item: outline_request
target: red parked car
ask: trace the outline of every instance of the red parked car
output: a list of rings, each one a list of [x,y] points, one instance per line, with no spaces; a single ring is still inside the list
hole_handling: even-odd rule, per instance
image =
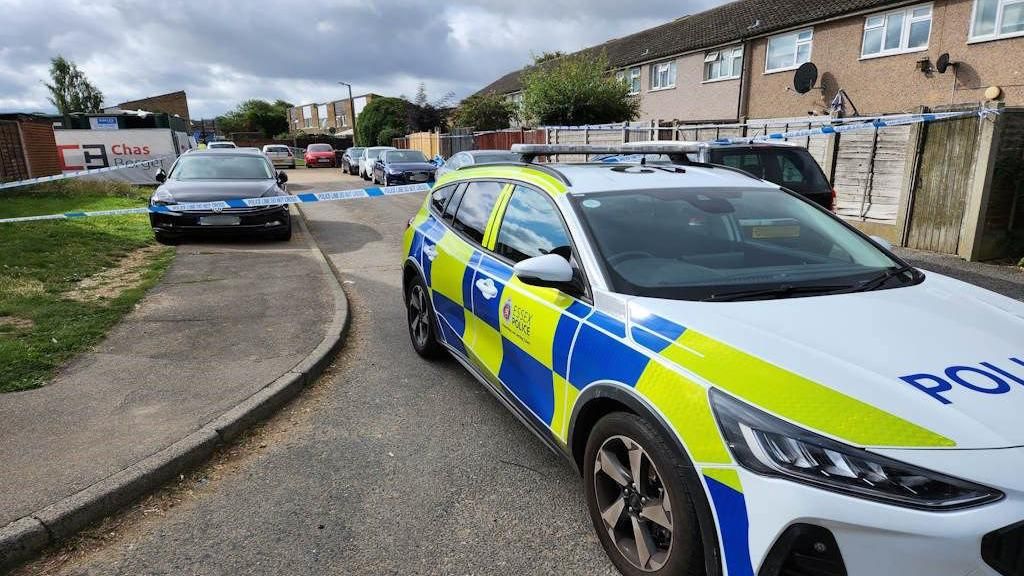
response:
[[[322,167],[336,167],[335,151],[330,144],[311,144],[305,149],[304,160],[307,168]]]

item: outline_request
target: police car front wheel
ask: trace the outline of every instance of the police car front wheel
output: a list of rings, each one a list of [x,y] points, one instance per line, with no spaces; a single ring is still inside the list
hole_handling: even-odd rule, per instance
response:
[[[407,315],[410,338],[415,351],[422,357],[432,359],[440,357],[443,353],[443,349],[436,337],[436,326],[435,315],[430,301],[429,294],[422,280],[417,275],[408,288],[406,297]]]
[[[585,494],[591,517],[603,547],[619,571],[628,576],[657,574],[672,575],[695,575],[704,573],[703,550],[694,505],[683,481],[684,465],[660,433],[647,421],[630,413],[616,412],[606,416],[596,423],[588,439],[584,460]]]

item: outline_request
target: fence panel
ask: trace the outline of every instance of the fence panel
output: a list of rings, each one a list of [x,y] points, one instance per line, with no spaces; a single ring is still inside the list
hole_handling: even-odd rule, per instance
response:
[[[907,158],[907,147],[910,134],[910,126],[896,126],[874,131],[842,133],[837,144],[834,177],[834,186],[837,192],[836,213],[844,217],[895,225],[900,202]]]
[[[440,153],[440,141],[439,134],[431,132],[421,132],[407,135],[407,148],[412,149],[421,150],[429,159]]]
[[[14,181],[26,179],[30,177],[21,143],[19,128],[17,122],[11,121],[0,121],[0,181]]]

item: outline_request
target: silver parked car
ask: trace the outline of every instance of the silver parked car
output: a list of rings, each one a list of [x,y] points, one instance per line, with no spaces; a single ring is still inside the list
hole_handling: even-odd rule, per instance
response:
[[[453,155],[437,170],[436,177],[439,178],[446,173],[468,166],[480,164],[507,162],[518,162],[522,160],[519,154],[505,150],[473,150],[460,152]]]
[[[294,169],[296,166],[294,154],[290,148],[286,145],[280,145],[272,144],[263,146],[262,151],[271,161],[275,168],[281,167]]]

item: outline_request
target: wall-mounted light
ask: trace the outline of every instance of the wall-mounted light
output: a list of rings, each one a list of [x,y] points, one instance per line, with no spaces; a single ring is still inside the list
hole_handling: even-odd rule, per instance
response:
[[[916,66],[921,73],[927,74],[932,74],[935,70],[929,57],[925,57],[920,59],[916,62]]]

